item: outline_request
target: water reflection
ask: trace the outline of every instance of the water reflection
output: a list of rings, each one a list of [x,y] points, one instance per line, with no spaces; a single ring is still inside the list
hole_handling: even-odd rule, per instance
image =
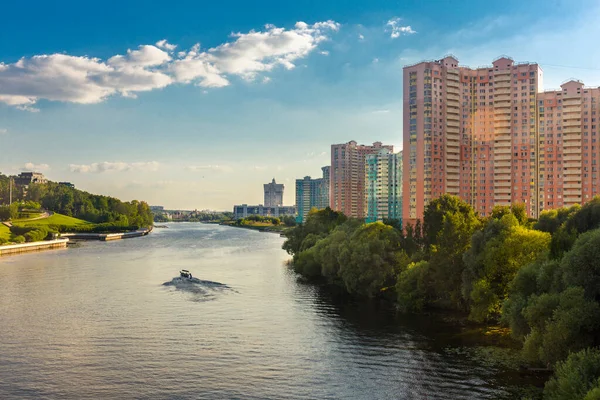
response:
[[[88,243],[62,253],[47,252],[0,259],[0,398],[66,398],[89,399],[107,398],[260,399],[485,399],[510,398],[511,384],[497,367],[484,363],[472,354],[447,350],[466,348],[460,340],[452,339],[452,326],[433,319],[399,316],[391,309],[340,297],[320,287],[297,282],[297,277],[281,264],[289,257],[281,250],[282,238],[276,235],[211,225],[191,224],[170,224],[168,229],[162,229],[145,238],[109,243]],[[170,277],[182,268],[193,271],[199,282],[184,283]]]

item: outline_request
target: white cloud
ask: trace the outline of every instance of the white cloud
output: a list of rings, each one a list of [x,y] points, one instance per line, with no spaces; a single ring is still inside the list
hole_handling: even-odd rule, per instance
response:
[[[268,72],[279,66],[292,70],[297,60],[305,57],[322,42],[328,39],[328,34],[338,30],[340,25],[332,20],[309,25],[300,21],[291,29],[279,28],[268,24],[263,31],[251,31],[247,33],[232,33],[233,40],[203,51],[198,43],[187,51],[179,51],[175,59],[171,55],[176,46],[163,39],[152,45],[140,45],[136,50],[129,49],[125,55],[116,55],[106,60],[85,56],[75,56],[64,54],[39,55],[22,59],[12,64],[0,63],[0,102],[28,111],[38,111],[34,106],[40,99],[85,104],[99,103],[114,95],[133,97],[140,92],[163,88],[174,83],[194,84],[205,88],[226,86],[230,84],[229,76],[237,76],[247,80],[254,80],[257,76]]]
[[[364,41],[365,39],[364,35],[360,34],[358,36],[359,41]]]
[[[159,163],[155,161],[150,162],[137,162],[133,163],[121,162],[105,162],[79,165],[70,163],[69,168],[72,172],[85,173],[93,173],[116,172],[129,171],[133,170],[138,171],[152,172],[157,171],[159,167]]]
[[[8,129],[4,128],[0,128],[0,135],[6,134],[8,133]]]
[[[408,35],[416,33],[409,25],[405,26],[401,26],[400,23],[401,19],[396,17],[389,20],[386,25],[386,31],[390,31],[390,38],[395,39],[403,35]]]
[[[203,171],[224,172],[230,172],[234,169],[232,167],[224,165],[192,165],[186,167],[187,170],[195,172]]]
[[[50,166],[47,164],[36,164],[29,162],[25,163],[23,167],[21,167],[22,172],[23,171],[31,171],[36,172],[49,170]]]
[[[371,114],[385,114],[390,112],[390,110],[388,109],[379,109],[381,110],[377,110],[371,111]]]
[[[320,51],[319,54],[327,56],[331,53],[328,51]]]
[[[168,43],[166,39],[164,39],[159,41],[155,44],[158,48],[160,48],[169,51],[173,51],[178,46]]]
[[[270,82],[271,80],[271,78],[269,77],[263,77],[262,82],[263,83],[265,84]]]
[[[254,168],[254,170],[259,171],[263,171],[267,169],[267,166],[260,165],[256,165],[252,168]]]

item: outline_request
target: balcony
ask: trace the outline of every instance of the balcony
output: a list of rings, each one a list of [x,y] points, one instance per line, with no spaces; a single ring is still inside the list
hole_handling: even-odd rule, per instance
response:
[[[578,183],[572,183],[564,184],[563,187],[565,189],[579,189],[579,193],[581,188],[581,184],[580,182]]]
[[[511,186],[511,182],[505,182],[499,181],[501,182],[496,182],[494,185],[495,188],[510,188]]]
[[[563,127],[563,131],[562,129],[563,134],[573,133],[576,134],[581,134],[581,125],[579,124],[580,125],[565,127]]]

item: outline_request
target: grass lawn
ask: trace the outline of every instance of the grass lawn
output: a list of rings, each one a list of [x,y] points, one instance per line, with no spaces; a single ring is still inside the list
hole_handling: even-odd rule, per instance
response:
[[[75,226],[88,225],[92,223],[83,220],[55,213],[51,216],[47,218],[35,220],[13,220],[13,224],[25,226],[34,225],[58,225]]]
[[[2,239],[9,240],[11,235],[10,229],[4,225],[2,224],[0,224],[0,239]]]

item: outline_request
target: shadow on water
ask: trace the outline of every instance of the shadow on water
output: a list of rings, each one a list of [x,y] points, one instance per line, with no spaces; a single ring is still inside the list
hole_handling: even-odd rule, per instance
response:
[[[199,278],[191,278],[191,279],[179,277],[175,277],[170,281],[164,282],[162,285],[169,288],[173,291],[178,291],[190,294],[191,296],[191,301],[200,302],[214,300],[218,294],[228,291],[235,292],[231,287],[225,284],[217,282],[198,279]]]
[[[316,310],[326,318],[337,321],[339,334],[349,337],[351,341],[362,348],[367,348],[375,341],[381,346],[391,349],[411,348],[416,351],[427,353],[444,370],[450,370],[456,365],[467,366],[486,382],[484,386],[493,388],[495,399],[519,399],[523,396],[534,399],[540,398],[544,381],[548,379],[547,375],[524,372],[518,369],[523,362],[519,349],[520,345],[507,338],[500,340],[501,344],[484,334],[485,328],[468,322],[464,315],[450,312],[435,312],[425,315],[406,314],[398,312],[394,304],[388,301],[357,299],[338,287],[307,282],[300,278],[298,281],[300,290],[311,293]]]

